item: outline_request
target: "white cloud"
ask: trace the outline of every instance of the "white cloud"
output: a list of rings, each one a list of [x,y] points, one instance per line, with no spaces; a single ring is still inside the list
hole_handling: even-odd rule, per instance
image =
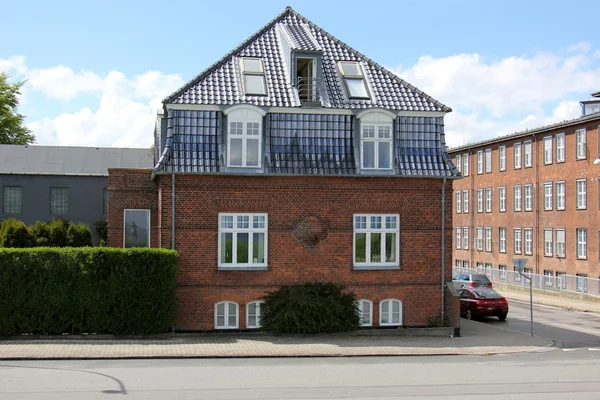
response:
[[[151,145],[156,111],[162,105],[162,99],[184,84],[182,78],[176,74],[167,75],[157,71],[149,71],[131,78],[118,71],[111,71],[104,75],[89,71],[76,72],[66,66],[55,66],[43,69],[31,69],[27,67],[25,57],[14,56],[0,61],[0,70],[18,74],[28,81],[22,90],[42,93],[51,101],[70,102],[83,95],[97,98],[97,102],[72,113],[64,113],[55,117],[48,117],[29,123],[29,128],[36,134],[37,144],[132,147],[147,147]]]
[[[573,45],[568,48],[569,51],[576,52],[587,53],[591,49],[591,45],[589,42],[583,41]]]

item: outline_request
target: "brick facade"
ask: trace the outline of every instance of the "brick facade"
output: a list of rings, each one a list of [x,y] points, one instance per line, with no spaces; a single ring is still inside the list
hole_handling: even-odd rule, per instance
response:
[[[494,269],[502,265],[510,271],[514,270],[513,258],[528,258],[527,267],[540,274],[547,273],[586,274],[591,278],[600,278],[599,245],[600,235],[600,189],[599,185],[600,165],[593,165],[600,148],[598,141],[598,129],[600,117],[596,115],[521,134],[517,134],[451,150],[450,154],[455,164],[459,155],[464,172],[464,157],[469,156],[469,175],[453,183],[453,191],[467,191],[469,195],[468,213],[458,212],[456,194],[453,200],[453,227],[469,227],[469,250],[464,250],[463,245],[457,246],[456,228],[453,234],[453,257],[454,263],[467,261],[472,269],[479,263],[491,264]],[[522,232],[522,252],[517,254],[514,247],[514,228],[531,229],[533,245],[531,254],[525,253],[525,236]],[[492,250],[486,252],[484,228],[483,252],[475,249],[476,227],[492,227]],[[576,182],[579,178],[587,181],[587,206],[581,210],[576,207]],[[587,258],[577,258],[577,228],[587,230]],[[576,159],[576,130],[585,129],[587,139],[585,145],[584,158]],[[556,257],[556,229],[565,229],[566,257]],[[564,210],[557,210],[557,182],[564,182],[566,189]],[[565,162],[557,162],[557,137],[560,133],[565,135]],[[547,136],[552,138],[552,159],[550,163],[544,163],[544,140]],[[552,255],[544,253],[544,229],[552,229]],[[545,209],[544,183],[552,184],[552,209]],[[514,143],[521,143],[522,167],[515,169],[514,164]],[[521,186],[521,211],[514,211],[514,188],[517,184]],[[499,227],[506,227],[506,253],[499,252]],[[525,185],[532,185],[532,210],[525,210]],[[502,145],[506,147],[506,170],[499,171],[499,149]],[[506,211],[501,212],[499,208],[499,191],[500,187],[506,187]],[[485,211],[485,188],[492,188],[492,212]],[[525,165],[525,143],[531,140],[532,158],[531,168]],[[485,172],[485,149],[492,149],[492,168],[490,173]],[[477,189],[483,189],[484,197],[483,213],[477,210]],[[477,151],[483,151],[483,174],[477,174]],[[460,233],[463,241],[464,232]]]
[[[428,179],[377,177],[312,177],[209,175],[175,174],[176,209],[176,248],[180,255],[177,295],[179,304],[176,330],[214,330],[214,304],[225,299],[239,303],[239,329],[245,329],[245,305],[282,285],[306,282],[330,282],[339,283],[354,291],[357,297],[373,301],[373,325],[378,327],[380,299],[393,298],[402,300],[403,312],[402,324],[406,326],[424,326],[430,318],[440,316],[441,214],[442,179]],[[123,246],[123,210],[127,208],[151,209],[151,247],[171,247],[172,175],[157,175],[153,181],[149,170],[109,170],[109,246]],[[268,214],[268,254],[266,271],[235,271],[218,269],[218,216],[219,212],[259,212]],[[353,267],[353,217],[355,213],[391,213],[400,215],[400,270],[357,271]],[[451,278],[452,230],[452,190],[448,180],[446,192],[446,281]],[[297,227],[300,221],[319,226],[318,237],[305,239]]]

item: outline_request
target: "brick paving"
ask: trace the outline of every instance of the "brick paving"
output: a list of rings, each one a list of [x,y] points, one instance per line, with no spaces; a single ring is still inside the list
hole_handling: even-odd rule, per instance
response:
[[[479,355],[539,351],[551,345],[550,341],[463,319],[460,338],[442,337],[369,336],[333,335],[289,335],[281,336],[242,334],[220,334],[176,335],[170,338],[149,340],[130,339],[107,340],[89,339],[83,340],[73,339],[53,340],[37,339],[0,341],[0,359],[106,359],[129,358],[208,358],[231,357],[294,357],[377,356],[426,355]]]

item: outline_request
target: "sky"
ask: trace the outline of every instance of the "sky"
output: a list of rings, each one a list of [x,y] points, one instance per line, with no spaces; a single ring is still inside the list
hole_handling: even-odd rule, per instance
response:
[[[151,145],[156,112],[165,98],[254,33],[289,6],[314,23],[452,109],[445,119],[447,144],[451,147],[578,117],[582,114],[579,101],[589,99],[590,93],[600,91],[600,42],[596,17],[597,2],[586,0],[570,3],[563,0],[451,0],[313,1],[205,1],[71,0],[0,0],[4,18],[0,28],[0,71],[9,72],[13,81],[25,81],[19,111],[26,116],[26,123],[34,133],[38,144],[47,145],[146,147]]]

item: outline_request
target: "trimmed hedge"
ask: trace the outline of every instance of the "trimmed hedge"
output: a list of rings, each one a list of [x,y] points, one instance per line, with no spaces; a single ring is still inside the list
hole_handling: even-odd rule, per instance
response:
[[[47,335],[95,333],[100,334],[132,335],[168,332],[174,324],[176,316],[176,277],[177,255],[176,251],[161,249],[131,249],[84,247],[80,248],[52,248],[0,249],[0,335],[36,334]]]
[[[262,330],[278,334],[289,333],[322,333],[345,332],[359,329],[359,319],[354,292],[344,293],[344,286],[328,283],[307,283],[302,285],[282,286],[277,292],[271,292],[264,296],[264,303],[261,307],[261,318]]]

